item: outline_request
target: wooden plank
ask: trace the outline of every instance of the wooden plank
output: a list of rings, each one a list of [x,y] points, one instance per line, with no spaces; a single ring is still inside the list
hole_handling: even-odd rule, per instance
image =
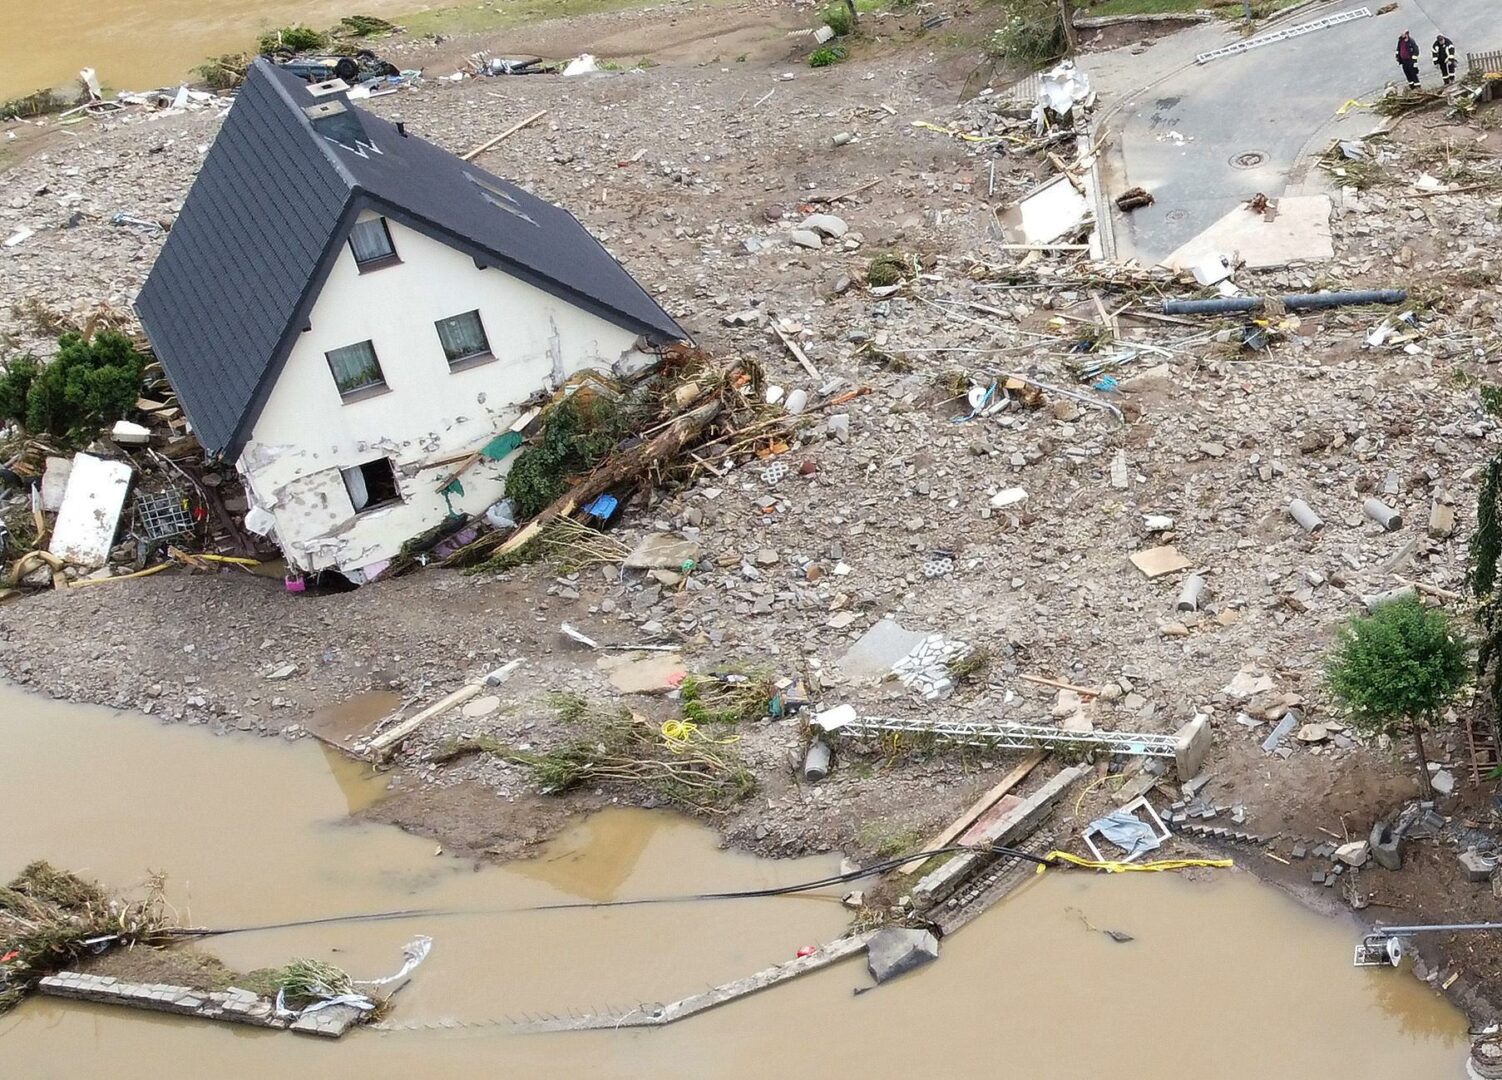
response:
[[[816,382],[822,383],[822,377],[800,346],[779,327],[774,319],[771,323],[772,330],[809,375]]]
[[[1069,689],[1081,695],[1094,698],[1100,695],[1099,689],[1086,687],[1062,681],[1029,674],[1023,674],[1018,677],[1025,681],[1040,685],[1063,689]]]
[[[478,682],[469,684],[450,694],[389,730],[370,740],[367,745],[367,750],[372,761],[378,762],[427,720],[466,702],[480,693],[484,684]]]
[[[461,156],[462,160],[469,161],[496,145],[518,131],[534,123],[546,115],[548,110],[544,109],[514,124],[493,138],[473,148]]]
[[[971,826],[983,813],[989,809],[1025,778],[1047,755],[1046,751],[1036,750],[1031,752],[997,783],[970,806],[950,825],[934,837],[921,849],[920,853],[927,853],[939,850],[950,845],[952,841]],[[896,874],[907,875],[915,873],[924,863],[917,859],[897,869]]]

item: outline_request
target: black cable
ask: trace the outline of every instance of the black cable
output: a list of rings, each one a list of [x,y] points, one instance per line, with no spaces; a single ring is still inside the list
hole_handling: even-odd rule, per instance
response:
[[[506,914],[531,912],[638,906],[718,900],[750,899],[797,894],[878,874],[915,861],[924,861],[943,854],[984,852],[1029,861],[1046,866],[1057,865],[1051,859],[1001,845],[992,845],[988,848],[957,845],[888,859],[853,871],[799,884],[752,890],[742,890],[669,897],[657,897],[600,901],[579,901],[486,911],[428,908],[333,916],[279,923],[221,929],[199,929],[179,928],[163,931],[164,936],[203,937],[360,921],[378,921],[459,915]]]

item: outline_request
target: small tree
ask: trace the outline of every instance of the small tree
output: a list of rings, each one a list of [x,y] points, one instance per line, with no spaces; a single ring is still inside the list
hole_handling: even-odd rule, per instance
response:
[[[149,357],[134,348],[129,339],[114,331],[101,331],[87,339],[75,332],[60,336],[58,354],[43,366],[27,355],[8,360],[0,377],[0,419],[12,421],[29,433],[82,444],[95,436],[101,428],[130,414],[140,396],[143,372]]]
[[[1414,598],[1384,604],[1368,617],[1356,617],[1339,630],[1337,643],[1327,658],[1325,676],[1329,688],[1349,712],[1352,725],[1364,734],[1395,736],[1411,732],[1418,756],[1423,792],[1433,797],[1422,730],[1452,701],[1470,677],[1469,643],[1454,634],[1444,611],[1427,607]]]

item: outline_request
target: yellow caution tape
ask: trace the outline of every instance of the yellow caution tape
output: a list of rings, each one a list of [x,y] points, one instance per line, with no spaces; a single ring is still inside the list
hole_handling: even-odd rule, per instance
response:
[[[1181,859],[1139,863],[1089,860],[1064,851],[1050,851],[1046,858],[1082,868],[1100,870],[1110,873],[1133,872],[1160,872],[1175,871],[1193,867],[1232,868],[1235,863],[1230,859]],[[1040,864],[1035,873],[1043,873],[1048,868]]]
[[[975,135],[958,131],[950,127],[945,127],[926,121],[913,121],[912,126],[933,131],[966,141],[980,143],[995,141],[996,137]]]

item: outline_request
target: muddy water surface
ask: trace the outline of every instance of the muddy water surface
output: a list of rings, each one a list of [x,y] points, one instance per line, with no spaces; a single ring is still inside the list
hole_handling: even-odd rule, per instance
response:
[[[215,938],[211,950],[242,971],[303,955],[328,958],[361,978],[393,969],[401,943],[420,932],[435,938],[434,954],[399,998],[393,1019],[410,1030],[358,1031],[338,1044],[35,998],[0,1022],[0,1075],[19,1078],[103,1075],[144,1078],[517,1076],[635,1080],[833,1076],[1143,1080],[1261,1080],[1266,1077],[1434,1080],[1462,1075],[1464,1020],[1407,975],[1351,969],[1354,926],[1315,918],[1239,873],[1191,883],[1163,874],[1102,878],[1048,874],[947,943],[942,963],[867,995],[850,993],[869,982],[858,960],[663,1030],[531,1036],[510,1033],[506,1017],[675,998],[790,957],[798,947],[837,935],[846,919],[832,897],[546,912],[515,910],[544,903],[757,887],[823,876],[833,859],[768,862],[718,851],[711,833],[669,815],[616,810],[582,822],[532,863],[484,868],[436,854],[434,843],[347,818],[382,786],[308,740],[292,746],[45,703],[0,687],[0,878],[39,856],[126,887],[150,868],[170,872],[175,899],[198,925],[237,926],[352,912],[421,907],[450,912],[399,922],[335,925]],[[1133,934],[1121,945],[1085,925]]]
[[[72,84],[82,66],[93,66],[105,87],[144,90],[176,81],[209,56],[251,49],[258,34],[264,29],[298,23],[322,29],[353,12],[386,17],[436,6],[407,0],[198,0],[0,0],[0,101],[46,87]]]

